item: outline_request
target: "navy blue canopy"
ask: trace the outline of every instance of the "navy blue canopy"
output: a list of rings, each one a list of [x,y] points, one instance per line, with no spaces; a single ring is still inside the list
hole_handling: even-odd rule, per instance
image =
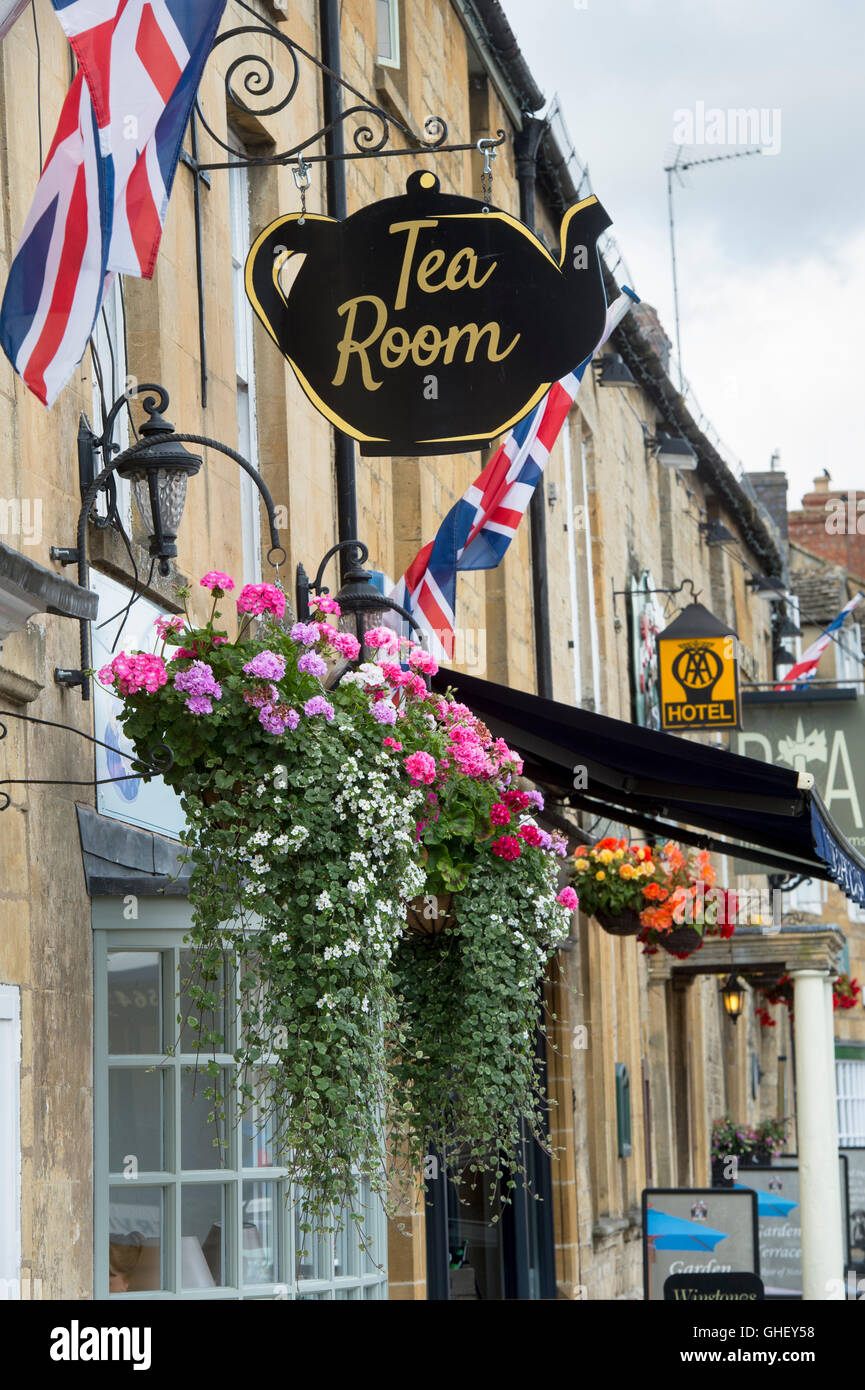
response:
[[[433,683],[438,690],[449,688],[485,722],[494,735],[502,737],[524,757],[526,775],[543,784],[567,804],[650,833],[709,848],[781,872],[833,880],[858,905],[865,906],[865,860],[838,830],[813,784],[812,776],[574,707],[452,671],[440,670]]]

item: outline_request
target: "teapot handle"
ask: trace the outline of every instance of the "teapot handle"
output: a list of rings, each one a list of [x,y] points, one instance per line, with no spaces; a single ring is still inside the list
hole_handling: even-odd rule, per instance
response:
[[[289,214],[271,223],[258,237],[249,251],[245,268],[245,283],[247,294],[257,314],[281,350],[285,352],[285,345],[277,328],[284,326],[284,312],[287,306],[287,298],[280,285],[279,273],[290,256],[310,250],[313,243],[308,229],[311,224],[317,224],[311,236],[316,240],[323,224],[334,225],[334,219],[306,212],[305,217],[301,214]]]
[[[596,197],[592,195],[573,206],[566,212],[562,222],[560,235],[561,253],[560,265],[564,274],[581,267],[583,262],[578,262],[576,252],[584,247],[593,247],[602,233],[612,225],[612,220]]]

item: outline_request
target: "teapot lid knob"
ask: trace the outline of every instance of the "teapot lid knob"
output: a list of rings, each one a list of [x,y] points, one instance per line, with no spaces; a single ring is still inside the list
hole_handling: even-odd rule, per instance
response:
[[[440,181],[436,174],[428,170],[414,171],[408,178],[406,184],[406,190],[407,194],[422,195],[438,194],[440,190]]]

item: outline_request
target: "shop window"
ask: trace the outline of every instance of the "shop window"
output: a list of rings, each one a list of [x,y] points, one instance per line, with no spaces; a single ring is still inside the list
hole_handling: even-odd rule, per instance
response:
[[[13,986],[0,985],[0,1299],[19,1299],[20,1295],[21,1222],[20,1217],[21,1188],[20,1184],[21,1162],[19,1131],[20,1091],[20,1055],[21,1047],[19,989]]]
[[[631,1125],[630,1081],[627,1065],[623,1063],[617,1063],[615,1067],[617,1134],[618,1153],[619,1157],[630,1157],[632,1152]]]
[[[376,0],[377,40],[377,61],[382,65],[396,68],[400,67],[400,48],[398,0]]]
[[[839,1141],[839,1147],[865,1147],[865,1054],[861,1060],[836,1060],[836,1081]]]
[[[208,1117],[213,1105],[204,1092],[212,1082],[197,1061],[194,1030],[184,1020],[195,1014],[185,990],[191,957],[182,945],[190,914],[186,905],[140,903],[140,922],[118,927],[119,907],[108,899],[95,903],[96,1299],[285,1299],[366,1300],[387,1298],[386,1224],[379,1200],[365,1186],[360,1204],[367,1249],[360,1246],[352,1219],[334,1236],[314,1238],[299,1233],[304,1193],[291,1185],[273,1150],[273,1129],[267,1114],[252,1110],[239,1116],[232,1051],[234,1023],[230,1008],[206,1024],[225,1033],[226,1052],[216,1057],[221,1072],[215,1083],[226,1097],[226,1122],[221,1137]],[[159,915],[159,931],[141,924]],[[232,962],[226,958],[225,979],[230,987]],[[175,930],[164,930],[161,922],[174,918]]]

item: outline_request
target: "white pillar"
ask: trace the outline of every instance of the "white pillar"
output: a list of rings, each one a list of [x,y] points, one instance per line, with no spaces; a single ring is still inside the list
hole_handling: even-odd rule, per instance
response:
[[[834,1075],[829,1088],[830,1067],[834,1073],[834,1059],[829,1041],[833,1024],[826,1011],[831,1011],[831,991],[826,970],[813,969],[793,970],[799,1178],[802,1243],[803,1297],[808,1302],[843,1297],[844,1259],[842,1241],[837,1127],[834,1117]],[[831,1122],[829,1106],[830,1095],[832,1104]]]

